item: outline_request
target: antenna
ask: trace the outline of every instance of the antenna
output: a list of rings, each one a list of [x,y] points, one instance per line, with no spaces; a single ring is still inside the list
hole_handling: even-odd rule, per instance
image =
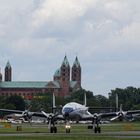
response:
[[[56,109],[55,102],[55,95],[53,91],[53,102],[52,109],[52,113],[55,113],[55,107]]]
[[[53,91],[53,101],[52,112],[55,113],[55,107],[56,109],[55,102],[55,95]]]

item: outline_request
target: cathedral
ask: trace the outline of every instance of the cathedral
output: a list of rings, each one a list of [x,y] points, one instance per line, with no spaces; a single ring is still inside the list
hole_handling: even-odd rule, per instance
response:
[[[53,77],[53,81],[12,81],[12,68],[9,61],[7,63],[4,72],[4,79],[3,81],[3,76],[0,68],[0,96],[4,96],[19,95],[23,97],[24,99],[28,99],[30,100],[37,96],[38,96],[41,94],[53,93],[57,96],[67,97],[71,95],[71,93],[81,88],[81,67],[78,58],[76,57],[74,62],[72,68],[71,68],[67,58],[67,56],[65,56],[63,61],[59,69],[56,70]]]

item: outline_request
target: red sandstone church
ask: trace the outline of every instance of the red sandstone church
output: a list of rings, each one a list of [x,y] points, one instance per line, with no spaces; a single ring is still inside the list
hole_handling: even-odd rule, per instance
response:
[[[53,81],[12,81],[12,68],[8,60],[6,67],[5,68],[5,74],[4,81],[2,80],[3,78],[1,71],[0,74],[0,96],[4,96],[19,95],[25,98],[26,99],[31,99],[34,97],[43,93],[43,94],[47,94],[48,92],[55,93],[55,95],[60,96],[67,97],[68,95],[69,97],[72,92],[77,90],[81,88],[81,67],[77,57],[76,57],[71,70],[67,57],[65,56],[61,66],[55,73],[53,79]],[[71,80],[70,78],[71,75]]]

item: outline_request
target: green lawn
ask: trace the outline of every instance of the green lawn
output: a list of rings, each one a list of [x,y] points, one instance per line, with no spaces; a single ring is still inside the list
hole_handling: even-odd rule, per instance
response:
[[[72,125],[71,130],[72,133],[70,134],[65,134],[65,130],[64,125],[59,125],[58,128],[58,133],[56,134],[49,134],[49,132],[47,126],[48,125],[34,125],[30,126],[29,124],[21,124],[22,128],[22,131],[16,131],[17,125],[12,125],[11,128],[4,128],[4,126],[2,123],[0,126],[0,134],[7,134],[7,136],[0,136],[0,139],[5,140],[66,140],[64,139],[71,140],[119,140],[124,139],[122,140],[127,140],[127,138],[122,138],[108,137],[108,135],[106,134],[100,133],[102,134],[94,134],[93,130],[91,130],[87,129],[87,125],[83,124],[79,125]],[[136,123],[117,123],[102,125],[102,132],[106,132],[121,131],[140,131],[140,123],[138,122]],[[29,135],[23,136],[18,136],[18,133],[19,134],[23,134],[25,133],[30,135],[28,136]],[[8,136],[8,133],[14,134],[14,136]],[[135,140],[134,138],[132,139],[128,139],[131,140]],[[31,135],[29,134],[34,133]],[[136,134],[139,135],[140,137],[140,134]],[[130,135],[132,134],[127,134]],[[16,134],[17,136],[15,136]]]
[[[136,131],[140,131],[140,122],[136,122],[138,123],[113,123],[102,125],[101,124],[102,132],[119,131],[131,131],[135,130]],[[32,133],[30,132],[39,133],[44,132],[46,132],[44,133],[49,132],[47,125],[48,124],[44,125],[36,125],[32,124],[34,125],[24,124],[20,124],[21,128],[22,126],[22,131],[20,132],[27,132],[25,133],[29,132]],[[90,132],[92,133],[93,130],[91,130],[87,129],[87,124],[80,124],[76,125],[72,125],[71,128],[71,132],[74,133],[79,133],[79,132],[83,133]],[[0,133],[17,133],[16,128],[17,130],[17,125],[12,125],[11,128],[4,128],[4,126],[2,123],[0,126]],[[58,127],[58,132],[60,133],[64,133],[65,131],[65,126],[62,124],[61,123]]]

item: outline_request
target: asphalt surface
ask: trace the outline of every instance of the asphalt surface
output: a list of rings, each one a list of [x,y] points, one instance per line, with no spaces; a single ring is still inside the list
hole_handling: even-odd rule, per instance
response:
[[[54,134],[48,133],[25,133],[19,132],[21,133],[17,132],[19,133],[0,133],[0,136],[6,137],[9,136],[16,136],[20,137],[27,136],[38,136],[36,137],[43,136],[56,136],[60,135],[64,136],[68,135],[68,136],[72,135],[70,136],[77,135],[82,135],[80,136],[85,135],[90,135],[102,137],[110,137],[121,138],[134,139],[132,138],[139,139],[140,139],[140,131],[121,131],[119,132],[104,132],[100,134],[95,134],[90,132],[88,133],[72,133],[68,134],[64,133],[58,133]]]

